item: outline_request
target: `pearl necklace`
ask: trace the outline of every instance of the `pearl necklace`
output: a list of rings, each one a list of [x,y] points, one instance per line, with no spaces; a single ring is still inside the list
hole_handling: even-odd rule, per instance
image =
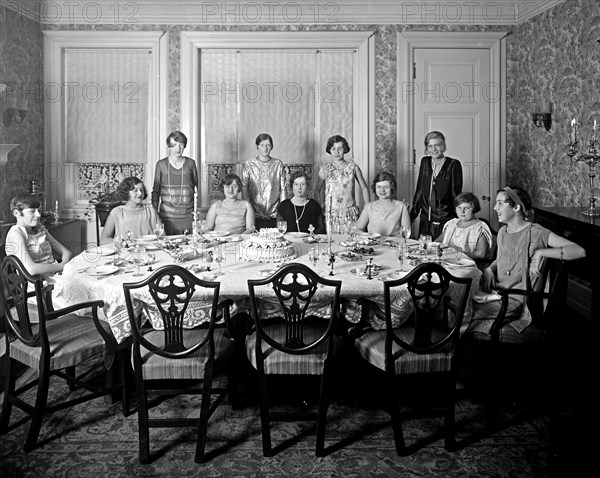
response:
[[[297,230],[299,232],[301,232],[299,222],[301,218],[302,218],[305,211],[306,203],[307,205],[308,200],[305,199],[300,216],[297,214],[296,205],[292,202],[294,212],[296,220]],[[297,207],[301,207],[299,206],[297,206]]]
[[[168,177],[169,197],[171,204],[176,207],[180,206],[182,200],[183,192],[183,181],[184,175],[183,166],[186,158],[182,157],[183,161],[182,160],[180,171],[181,169],[181,181],[179,199],[176,205],[174,201],[171,192],[171,186],[172,186],[170,178],[170,170],[172,165],[169,159],[168,160],[167,169]]]

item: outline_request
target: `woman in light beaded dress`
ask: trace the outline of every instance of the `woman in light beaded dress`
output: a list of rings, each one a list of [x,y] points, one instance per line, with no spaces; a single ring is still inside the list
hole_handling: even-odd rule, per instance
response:
[[[277,210],[280,202],[286,199],[286,180],[282,161],[270,155],[273,148],[273,139],[268,133],[262,133],[256,137],[255,142],[258,152],[257,156],[245,162],[242,172],[242,184],[243,198],[249,201],[254,211],[256,228],[272,228],[276,227]]]

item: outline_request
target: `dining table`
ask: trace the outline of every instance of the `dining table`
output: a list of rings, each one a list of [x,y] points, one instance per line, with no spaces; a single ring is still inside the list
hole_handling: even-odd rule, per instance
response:
[[[311,237],[296,233],[284,236],[294,245],[295,257],[281,262],[252,262],[241,259],[240,249],[245,236],[225,235],[209,242],[181,247],[188,254],[175,254],[164,247],[165,241],[147,242],[145,249],[148,261],[138,268],[140,275],[136,275],[136,268],[130,259],[134,252],[122,251],[116,266],[113,245],[90,248],[71,259],[65,266],[60,277],[62,298],[67,304],[99,299],[103,300],[102,318],[108,322],[117,342],[123,342],[131,333],[123,289],[124,283],[141,281],[162,266],[177,263],[206,280],[220,282],[220,300],[232,299],[231,315],[250,311],[248,280],[267,277],[285,263],[297,262],[310,266],[321,276],[341,281],[342,312],[348,322],[355,323],[360,319],[361,310],[356,305],[358,299],[370,300],[383,311],[383,281],[403,277],[421,260],[438,261],[456,276],[473,278],[469,294],[471,299],[481,279],[481,272],[472,261],[453,249],[446,249],[443,256],[425,251],[417,251],[416,241],[407,242],[415,251],[402,265],[398,257],[398,246],[403,238],[367,237],[361,246],[361,237],[351,238],[347,235],[333,234],[329,242],[325,236]],[[194,327],[210,319],[209,289],[197,288],[184,321],[187,327]],[[141,305],[154,327],[160,328],[161,320],[148,292],[140,289],[134,297]],[[407,287],[398,290],[392,300],[397,306],[398,314],[408,317],[410,313],[410,297]],[[266,288],[257,295],[263,297],[265,306],[259,313],[269,314],[269,304],[274,305],[273,291]],[[332,300],[326,288],[317,288],[314,299],[316,304],[324,306]],[[310,263],[308,254],[310,248],[317,248],[319,257],[318,264]],[[463,323],[468,323],[473,309],[469,299]],[[224,259],[220,266],[214,261],[218,251]]]

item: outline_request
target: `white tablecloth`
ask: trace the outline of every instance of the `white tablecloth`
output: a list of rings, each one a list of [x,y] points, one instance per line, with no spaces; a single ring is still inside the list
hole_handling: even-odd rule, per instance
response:
[[[143,279],[132,275],[133,271],[122,268],[115,274],[97,277],[84,272],[87,267],[109,263],[113,260],[113,256],[102,256],[84,251],[65,265],[62,276],[62,293],[65,300],[70,303],[101,299],[105,301],[104,314],[118,342],[124,340],[130,333],[122,285],[125,282],[135,282]],[[329,267],[321,261],[316,269],[327,278],[342,280],[341,297],[345,299],[365,298],[383,304],[383,279],[400,277],[392,274],[400,268],[394,249],[383,245],[374,245],[373,263],[381,266],[379,273],[371,280],[350,271],[354,269],[364,267],[367,262],[367,256],[357,262],[344,262],[338,257],[334,263],[333,276],[329,276]],[[235,303],[233,313],[247,310],[249,305],[247,279],[263,277],[261,271],[275,270],[276,264],[246,262],[240,259],[239,249],[240,243],[222,243],[226,256],[226,260],[222,267],[224,274],[215,279],[213,272],[201,271],[199,275],[208,280],[219,280],[221,284],[220,293],[220,300],[231,298]],[[453,267],[451,271],[454,275],[472,277],[471,298],[478,285],[481,273],[476,267]],[[315,244],[307,244],[301,239],[292,239],[298,256],[294,261],[312,266],[308,261],[308,249]],[[156,261],[152,266],[153,271],[174,261],[164,251],[155,251]],[[208,319],[207,308],[197,307],[189,310],[197,324]],[[206,267],[206,254],[204,251],[198,258],[179,263],[186,268],[194,264]],[[339,241],[348,238],[334,235],[333,252],[341,252]],[[465,318],[465,324],[471,318],[471,300],[469,300]],[[320,251],[326,252],[328,248],[327,244],[319,243]],[[143,302],[152,302],[146,297],[138,295],[137,298]],[[147,266],[141,266],[146,277],[150,273]],[[211,268],[214,273],[219,268],[213,261]],[[327,298],[319,297],[320,288],[314,300],[326,300]],[[197,303],[202,304],[202,297],[198,293]],[[406,297],[399,297],[398,300],[409,300],[407,290]],[[355,323],[357,316],[346,318]]]

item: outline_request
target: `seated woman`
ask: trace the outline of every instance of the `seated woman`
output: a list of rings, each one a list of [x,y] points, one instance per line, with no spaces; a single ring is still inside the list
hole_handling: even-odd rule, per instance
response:
[[[133,238],[137,238],[146,235],[152,234],[157,224],[161,223],[160,219],[154,207],[150,204],[144,204],[144,200],[148,197],[146,190],[142,181],[136,177],[128,177],[121,182],[118,187],[116,193],[117,197],[126,204],[113,208],[107,219],[100,238],[100,244],[106,244],[112,242],[112,238],[116,235],[123,237],[130,231]]]
[[[16,256],[31,274],[49,275],[62,271],[65,264],[71,259],[72,255],[70,251],[56,240],[46,229],[41,222],[40,203],[39,199],[26,193],[21,193],[11,199],[10,208],[16,219],[16,225],[12,226],[7,234],[5,248],[6,254]],[[56,261],[55,257],[60,258]]]
[[[377,200],[366,204],[356,224],[357,230],[389,236],[400,236],[404,230],[405,237],[409,237],[411,224],[409,209],[405,202],[392,199],[396,196],[397,184],[393,175],[382,170],[373,180],[372,189],[378,198]]]
[[[515,288],[527,290],[529,286],[535,288],[539,282],[541,262],[545,257],[563,260],[573,260],[585,257],[585,250],[580,246],[548,230],[538,224],[529,221],[532,204],[529,194],[524,189],[506,187],[498,191],[494,209],[502,226],[498,231],[496,260],[484,270],[480,287],[486,292],[490,292],[494,289],[504,289]],[[473,317],[469,330],[487,333],[499,311],[501,300],[474,304]],[[522,332],[530,324],[530,318],[523,306],[522,296],[511,296],[509,302],[506,317],[521,317],[509,324],[518,332]]]
[[[478,219],[475,214],[480,211],[480,204],[477,197],[472,192],[465,192],[456,196],[454,203],[457,218],[452,219],[445,223],[443,229],[442,234],[436,240],[439,242],[445,243],[470,257],[475,260],[480,259],[484,259],[488,257],[492,244],[492,239],[491,232],[488,225]]]
[[[221,182],[225,198],[214,202],[210,207],[207,213],[206,220],[206,226],[208,230],[224,231],[228,231],[233,234],[247,233],[251,233],[254,229],[255,220],[254,211],[251,205],[248,201],[238,198],[242,188],[242,183],[240,177],[234,174],[226,174]]]
[[[326,233],[321,206],[313,199],[307,198],[307,194],[309,181],[307,174],[301,171],[296,171],[291,175],[290,180],[293,192],[293,198],[282,201],[278,207],[277,216],[277,220],[283,220],[287,222],[287,232],[309,232],[309,224],[315,228],[313,232],[319,234]]]

